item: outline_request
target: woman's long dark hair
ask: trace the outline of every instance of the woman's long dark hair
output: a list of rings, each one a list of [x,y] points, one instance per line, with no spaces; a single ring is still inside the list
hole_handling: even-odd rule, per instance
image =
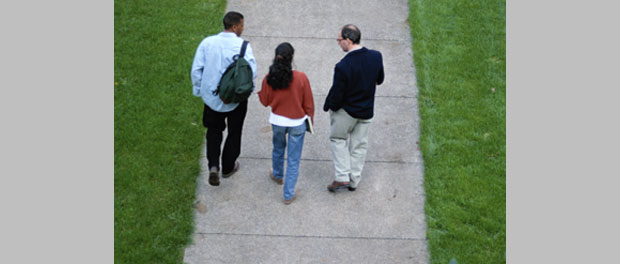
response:
[[[269,69],[269,73],[267,79],[267,83],[271,86],[273,90],[283,89],[288,88],[292,80],[293,76],[291,63],[292,63],[294,53],[294,49],[290,43],[284,42],[277,46],[275,50],[275,57],[272,64]]]

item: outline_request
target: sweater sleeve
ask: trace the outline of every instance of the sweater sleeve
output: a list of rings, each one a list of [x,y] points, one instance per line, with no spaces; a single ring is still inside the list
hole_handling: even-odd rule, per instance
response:
[[[381,85],[383,82],[385,77],[384,73],[384,69],[382,60],[382,56],[380,52],[378,57],[379,59],[380,68],[378,76],[376,83],[377,85]]]
[[[261,89],[258,93],[259,99],[262,105],[266,107],[268,106],[271,101],[271,88],[267,83],[267,76],[265,76],[262,83],[261,88]]]
[[[346,77],[343,71],[339,68],[337,64],[334,71],[333,84],[326,98],[325,103],[322,109],[327,112],[329,110],[337,111],[342,107],[344,98],[344,89],[346,86]]]
[[[314,102],[311,88],[310,83],[306,75],[304,73],[303,90],[303,104],[302,106],[305,112],[308,116],[310,116],[312,123],[314,123]]]

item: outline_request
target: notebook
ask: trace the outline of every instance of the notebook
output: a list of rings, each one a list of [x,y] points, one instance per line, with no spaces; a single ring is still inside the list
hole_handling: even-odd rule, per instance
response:
[[[312,134],[314,134],[314,131],[313,126],[311,120],[311,119],[309,116],[308,119],[307,117],[305,121],[306,127],[306,131]]]

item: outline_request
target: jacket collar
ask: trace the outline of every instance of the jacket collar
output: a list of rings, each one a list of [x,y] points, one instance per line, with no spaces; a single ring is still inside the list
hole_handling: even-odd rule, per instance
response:
[[[368,49],[366,47],[362,47],[362,48],[348,52],[346,56],[353,55],[360,53],[366,52]]]

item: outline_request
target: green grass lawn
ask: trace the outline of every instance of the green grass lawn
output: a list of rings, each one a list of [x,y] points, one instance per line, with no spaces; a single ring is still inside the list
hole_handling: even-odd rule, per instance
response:
[[[201,125],[202,104],[200,99],[192,96],[189,74],[195,50],[203,37],[222,31],[221,20],[225,10],[225,0],[153,1],[114,1],[114,120],[114,251],[115,263],[182,263],[183,249],[190,241],[190,236],[193,230],[192,205],[195,196],[196,178],[200,170],[198,162],[205,129]]]
[[[427,233],[432,263],[447,263],[454,258],[460,263],[505,263],[506,241],[505,229],[506,223],[506,127],[505,123],[506,109],[506,43],[505,0],[485,0],[477,1],[455,0],[409,0],[410,10],[410,22],[413,39],[414,58],[419,90],[419,101],[421,120],[421,145],[425,166],[426,213],[428,226]]]

